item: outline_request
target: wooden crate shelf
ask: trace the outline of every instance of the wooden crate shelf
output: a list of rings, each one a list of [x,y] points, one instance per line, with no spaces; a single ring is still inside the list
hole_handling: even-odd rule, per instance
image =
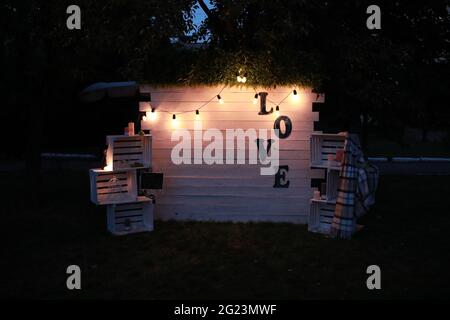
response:
[[[340,170],[340,163],[334,161],[331,163],[328,162],[328,155],[336,155],[336,149],[344,149],[345,137],[341,135],[335,134],[319,134],[315,133],[311,135],[311,144],[310,148],[311,152],[311,168],[329,168],[332,170]]]
[[[310,144],[311,149],[310,162],[311,168],[319,168],[326,169],[326,196],[322,199],[312,199],[310,203],[310,211],[308,225],[308,230],[312,232],[316,232],[325,234],[329,234],[334,215],[338,193],[339,179],[341,164],[336,161],[329,161],[328,158],[331,154],[335,160],[337,149],[344,149],[346,136],[335,134],[330,134],[314,133],[311,136]]]
[[[120,170],[129,169],[134,169],[151,168],[151,135],[142,135],[126,136],[122,135],[116,136],[107,136],[107,143],[108,147],[107,152],[107,166],[113,170],[122,169]]]
[[[103,205],[120,203],[125,202],[132,202],[137,200],[137,187],[136,170],[122,170],[108,171],[100,169],[90,169],[91,201],[98,205]]]
[[[312,199],[310,205],[310,212],[308,224],[308,231],[325,234],[327,234],[330,232],[334,214],[335,206],[335,202],[329,202],[325,200],[316,200]]]
[[[107,205],[107,225],[108,231],[115,235],[123,235],[142,232],[149,232],[154,230],[154,218],[153,211],[154,205],[152,200],[146,197],[139,196],[136,202]]]

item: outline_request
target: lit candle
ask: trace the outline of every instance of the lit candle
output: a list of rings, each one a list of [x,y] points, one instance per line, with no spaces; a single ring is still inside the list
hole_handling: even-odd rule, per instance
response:
[[[134,122],[129,122],[128,125],[128,135],[132,136],[136,134],[135,133]]]
[[[316,200],[320,200],[320,191],[315,190],[314,193],[314,199]]]

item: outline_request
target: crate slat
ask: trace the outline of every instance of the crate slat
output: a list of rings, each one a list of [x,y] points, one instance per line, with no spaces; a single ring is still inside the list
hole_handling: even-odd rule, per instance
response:
[[[325,201],[321,200],[311,200],[310,208],[310,212],[308,224],[308,230],[312,232],[327,234],[330,232],[334,214],[335,204],[333,203],[329,203]]]
[[[102,205],[136,201],[137,197],[137,183],[136,172],[135,170],[123,171],[107,171],[100,169],[90,169],[91,200],[92,202],[98,205]]]
[[[311,167],[318,168],[339,167],[339,163],[335,162],[328,164],[328,155],[336,155],[336,150],[344,148],[345,136],[340,135],[336,134],[317,134],[315,133],[311,135],[310,146],[311,155],[310,159],[311,163]]]
[[[107,223],[108,231],[115,235],[123,235],[141,232],[149,232],[154,230],[154,218],[153,211],[154,205],[150,199],[143,197],[139,197],[137,202],[130,203],[107,205]]]
[[[151,135],[137,135],[135,136],[107,136],[107,143],[108,147],[107,152],[107,164],[112,167],[113,170],[122,169],[126,169],[151,168],[151,153],[152,139]]]

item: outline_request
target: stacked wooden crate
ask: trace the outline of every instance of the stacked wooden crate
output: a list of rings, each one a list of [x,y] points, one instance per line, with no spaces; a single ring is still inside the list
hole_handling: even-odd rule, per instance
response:
[[[311,135],[311,168],[318,169],[322,169],[326,170],[326,190],[325,195],[321,195],[321,199],[311,199],[310,206],[310,212],[308,224],[308,231],[328,234],[330,231],[335,209],[337,195],[338,191],[339,177],[341,165],[336,159],[336,151],[344,148],[345,136],[334,134],[323,134],[315,133]]]
[[[91,199],[94,204],[107,206],[107,227],[110,232],[115,235],[121,235],[139,232],[152,231],[154,227],[153,220],[153,203],[152,199],[143,196],[139,196],[138,190],[137,169],[149,169],[151,165],[151,135],[143,135],[121,136],[107,136],[107,144],[108,146],[106,159],[107,165],[104,169],[90,169]]]

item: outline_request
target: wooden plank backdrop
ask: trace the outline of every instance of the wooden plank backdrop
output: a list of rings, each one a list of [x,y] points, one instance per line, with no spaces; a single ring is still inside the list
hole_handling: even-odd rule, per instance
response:
[[[312,112],[312,102],[323,102],[324,96],[313,93],[307,88],[296,88],[299,96],[296,100],[290,96],[279,104],[294,88],[290,87],[262,88],[247,88],[212,86],[188,87],[152,87],[148,85],[141,85],[140,92],[151,92],[151,107],[156,108],[156,119],[141,121],[141,129],[152,131],[152,171],[164,173],[164,189],[156,193],[155,216],[160,219],[224,221],[259,221],[308,223],[309,203],[313,193],[311,186],[311,178],[324,178],[324,170],[310,169],[310,137],[314,130],[314,122],[319,120],[318,112]],[[289,137],[279,140],[280,166],[290,166],[286,178],[289,182],[289,188],[274,188],[275,176],[260,176],[260,164],[215,164],[188,164],[174,165],[171,160],[171,150],[179,141],[171,142],[171,135],[174,129],[173,125],[172,114],[157,111],[161,110],[177,113],[193,109],[193,112],[177,114],[177,128],[189,129],[193,138],[195,110],[212,98],[212,101],[199,111],[203,130],[214,128],[220,130],[224,137],[224,149],[230,148],[226,140],[226,129],[273,129],[276,117],[275,113],[268,115],[258,115],[260,102],[253,104],[255,92],[267,92],[267,109],[280,105],[280,115],[288,116],[292,122],[292,131]],[[243,159],[238,155],[239,145],[236,140],[231,148],[235,148],[235,159]],[[256,149],[256,143],[245,141],[245,148]],[[149,106],[141,103],[140,111],[150,111]],[[222,90],[220,95],[224,102],[221,105],[215,97]],[[200,145],[204,148],[211,142],[203,141]],[[243,157],[248,161],[248,153]]]

